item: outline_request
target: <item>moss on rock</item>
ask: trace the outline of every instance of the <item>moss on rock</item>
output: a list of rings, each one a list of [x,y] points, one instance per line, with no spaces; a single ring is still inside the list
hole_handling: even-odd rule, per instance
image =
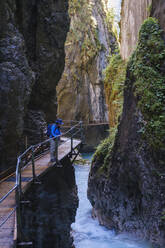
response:
[[[111,156],[111,152],[114,144],[115,138],[117,132],[117,128],[119,120],[119,118],[122,112],[123,104],[123,95],[124,85],[126,74],[126,62],[124,62],[119,54],[114,54],[110,59],[109,63],[105,71],[105,76],[104,85],[106,98],[106,102],[108,106],[109,114],[110,132],[109,137],[102,142],[97,148],[96,152],[94,156],[94,160],[98,160],[96,159],[102,160],[102,166],[99,168],[98,173],[106,173],[107,171],[107,166]]]
[[[162,31],[156,19],[152,18],[148,18],[142,25],[139,35],[139,41],[136,49],[128,62],[127,70],[129,75],[126,81],[126,87],[132,84],[134,85],[134,92],[137,102],[137,106],[142,113],[143,118],[141,120],[139,133],[141,133],[143,138],[148,142],[149,146],[156,150],[164,149],[165,135],[165,45],[162,36]],[[102,172],[107,167],[109,171],[109,164],[117,130],[118,122],[122,111],[123,103],[123,95],[124,83],[126,76],[126,63],[122,61],[120,55],[114,55],[111,59],[107,68],[106,69],[105,86],[106,98],[109,109],[109,114],[110,126],[114,128],[111,129],[110,136],[98,146],[97,150],[93,159],[101,161],[101,166],[97,173]]]
[[[123,93],[124,85],[126,74],[126,62],[122,60],[121,56],[118,54],[114,54],[110,59],[109,63],[105,71],[105,76],[104,85],[106,97],[106,101],[108,106],[109,114],[109,119],[110,127],[116,127],[118,123],[118,119],[121,114],[122,110],[123,102]]]
[[[148,18],[144,23],[141,28],[139,35],[139,40],[138,45],[130,60],[129,65],[129,70],[131,73],[131,77],[135,82],[135,94],[137,97],[138,102],[138,106],[142,113],[144,119],[143,123],[143,127],[138,131],[142,133],[144,138],[148,140],[149,144],[153,147],[157,149],[164,146],[165,136],[165,45],[162,36],[163,31],[161,30],[159,25],[156,19],[152,18]]]

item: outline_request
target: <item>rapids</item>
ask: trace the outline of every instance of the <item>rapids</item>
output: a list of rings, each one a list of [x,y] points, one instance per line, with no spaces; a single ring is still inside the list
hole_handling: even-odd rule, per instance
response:
[[[90,167],[89,165],[76,165],[75,167],[76,181],[78,188],[79,203],[79,207],[77,211],[76,220],[72,225],[74,244],[76,248],[148,248],[152,247],[143,241],[138,240],[128,235],[129,234],[116,235],[114,231],[106,229],[105,227],[99,225],[97,220],[92,219],[91,214],[92,207],[90,203],[87,198],[87,184]]]

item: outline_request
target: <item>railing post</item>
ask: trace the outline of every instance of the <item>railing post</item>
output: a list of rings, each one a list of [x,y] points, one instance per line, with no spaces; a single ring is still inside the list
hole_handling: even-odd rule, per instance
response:
[[[73,147],[73,135],[72,124],[72,120],[71,123],[71,153],[72,155]]]
[[[19,175],[19,182],[18,187],[19,195],[19,199],[21,199],[22,189],[22,181],[21,168],[21,162],[20,160],[19,168],[18,169],[19,173],[18,177]]]
[[[83,122],[81,120],[80,125],[81,138],[82,143],[83,141]]]
[[[32,148],[32,168],[33,180],[37,179],[36,178],[35,170],[35,166],[34,153],[34,145]]]
[[[58,139],[60,138],[56,137],[55,140],[55,153],[56,165],[58,162]]]
[[[22,182],[21,177],[21,160],[19,160],[19,162],[17,166],[18,166],[18,176],[17,174],[18,178],[17,181],[16,196],[16,201],[17,209],[16,214],[17,224],[18,240],[21,240],[22,239],[21,226],[21,208],[20,204],[21,200],[22,187],[21,186]]]
[[[17,186],[16,191],[16,203],[17,205],[16,216],[17,232],[17,237],[18,241],[21,241],[22,240],[22,236],[21,223],[21,211],[20,200],[19,189]]]

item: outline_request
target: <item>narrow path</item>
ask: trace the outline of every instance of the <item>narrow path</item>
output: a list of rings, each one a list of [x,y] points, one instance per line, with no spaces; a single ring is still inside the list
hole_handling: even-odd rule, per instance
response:
[[[15,211],[7,221],[0,229],[0,248],[9,248],[13,247],[13,242],[15,223]],[[15,192],[12,192],[0,205],[0,225],[3,221],[10,213],[14,209],[16,205],[15,198]],[[42,157],[41,157],[35,161],[35,168],[36,176],[38,176],[46,172],[49,167],[50,155],[48,152],[47,154]],[[16,178],[14,173],[13,175],[7,178],[2,182],[0,184],[0,198],[1,198],[6,194],[14,187]],[[26,187],[28,187],[30,182],[32,182],[32,164],[27,165],[29,166],[25,166],[22,170],[22,185],[24,192],[26,189]],[[58,158],[59,162],[61,160],[68,155],[71,151],[71,143],[70,139],[60,145],[58,149]],[[78,147],[81,143],[81,141],[77,140],[73,140],[73,148],[74,148]]]

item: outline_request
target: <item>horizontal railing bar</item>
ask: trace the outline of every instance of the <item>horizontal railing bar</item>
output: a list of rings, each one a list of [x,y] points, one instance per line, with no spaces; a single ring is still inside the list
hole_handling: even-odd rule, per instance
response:
[[[71,120],[63,120],[63,122],[68,122],[69,123],[74,122],[75,123],[79,123],[81,121]]]
[[[0,228],[3,226],[12,215],[16,210],[16,207],[14,207],[14,208],[10,213],[5,219],[1,224],[0,222]]]
[[[26,150],[25,151],[25,152],[19,156],[20,160],[31,148],[32,150],[33,146],[31,146]]]
[[[80,129],[76,131],[78,132],[76,132],[71,136],[73,137],[78,133],[82,131],[80,130]]]
[[[17,187],[17,185],[15,185],[7,194],[0,199],[0,203],[4,201]]]
[[[60,135],[59,135],[55,137],[50,138],[42,142],[37,144],[38,145],[34,145],[35,148],[46,143],[50,142],[50,140],[55,139],[59,137],[65,136],[65,135],[69,133],[75,128],[82,123],[80,121],[79,123],[75,125],[66,132],[64,134]]]

